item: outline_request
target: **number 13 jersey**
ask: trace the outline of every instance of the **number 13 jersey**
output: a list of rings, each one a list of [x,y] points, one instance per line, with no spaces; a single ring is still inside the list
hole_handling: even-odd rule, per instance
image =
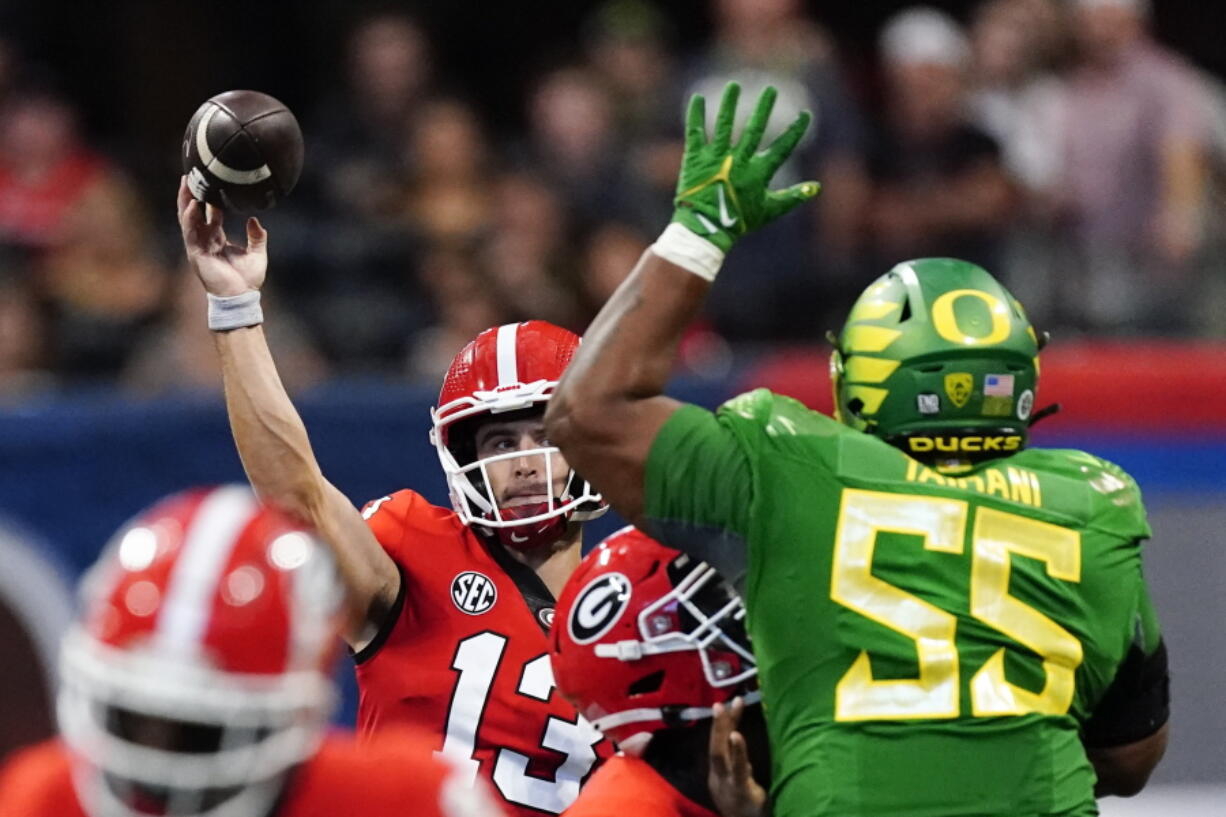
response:
[[[561,812],[570,805],[599,760],[611,755],[614,749],[555,690],[545,634],[552,623],[554,601],[537,575],[492,544],[488,545],[451,511],[433,505],[412,491],[405,490],[368,504],[363,513],[372,531],[402,572],[401,590],[395,607],[373,641],[354,656],[360,693],[359,730],[366,735],[394,724],[409,724],[437,735],[437,748],[471,779],[486,777],[514,816]]]

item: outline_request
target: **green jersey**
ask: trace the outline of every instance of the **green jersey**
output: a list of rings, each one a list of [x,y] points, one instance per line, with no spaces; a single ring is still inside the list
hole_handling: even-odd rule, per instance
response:
[[[1122,469],[1080,451],[1028,449],[952,477],[940,474],[882,441],[762,389],[729,401],[716,414],[688,405],[671,417],[653,443],[647,467],[645,515],[652,535],[698,556],[708,555],[694,543],[740,541],[747,552],[746,601],[773,752],[775,815],[950,817],[954,815],[1093,815],[1095,776],[1080,739],[1083,726],[1133,644],[1154,650],[1159,636],[1142,575],[1139,542],[1150,535],[1138,489]]]

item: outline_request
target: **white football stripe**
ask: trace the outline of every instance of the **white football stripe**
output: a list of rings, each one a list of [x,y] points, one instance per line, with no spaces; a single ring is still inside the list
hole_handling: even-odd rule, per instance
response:
[[[253,170],[240,170],[230,167],[216,158],[209,147],[207,139],[207,127],[219,109],[214,105],[201,119],[196,132],[196,144],[200,159],[210,173],[222,181],[231,184],[248,185],[257,183],[271,177],[271,171],[267,164]]]
[[[517,370],[517,338],[518,324],[507,324],[499,327],[496,340],[497,366],[499,386],[514,385],[520,381]]]
[[[256,507],[254,497],[246,487],[235,485],[216,489],[201,504],[194,515],[178,558],[168,583],[167,595],[158,618],[155,639],[158,649],[166,654],[183,657],[195,656],[206,630],[218,584],[243,528],[251,519]]]

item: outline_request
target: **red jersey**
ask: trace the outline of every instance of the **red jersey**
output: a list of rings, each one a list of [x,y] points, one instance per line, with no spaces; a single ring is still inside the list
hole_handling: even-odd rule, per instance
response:
[[[686,798],[651,766],[640,758],[619,754],[603,764],[583,789],[577,800],[565,813],[565,817],[686,817],[720,817],[715,813]]]
[[[555,691],[546,634],[552,622],[554,599],[534,571],[515,561],[497,545],[488,545],[452,511],[435,506],[407,489],[369,504],[362,512],[375,535],[402,572],[401,591],[397,606],[376,638],[355,656],[360,693],[359,728],[363,734],[375,733],[391,724],[408,724],[437,735],[435,747],[472,778],[488,777],[509,814],[536,817],[542,812],[559,814],[572,803],[598,759],[612,755],[611,745]]]
[[[22,168],[13,168],[0,165],[0,240],[26,247],[42,248],[54,242],[68,215],[108,168],[101,157],[87,151],[77,150],[59,161],[45,173],[36,178],[26,178]]]
[[[285,797],[271,817],[334,817],[359,810],[363,817],[405,817],[408,802],[415,817],[498,817],[501,813],[483,785],[475,789],[458,779],[458,769],[432,756],[429,740],[400,730],[359,745],[352,738],[327,737],[318,753],[293,772]],[[66,747],[56,739],[15,753],[0,772],[0,817],[88,817],[77,797],[72,780],[72,759]]]

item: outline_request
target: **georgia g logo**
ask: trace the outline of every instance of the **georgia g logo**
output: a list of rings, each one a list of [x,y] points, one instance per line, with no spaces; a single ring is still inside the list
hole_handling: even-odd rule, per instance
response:
[[[627,577],[619,573],[609,573],[596,578],[580,591],[567,622],[570,636],[576,644],[586,644],[597,640],[611,628],[627,607],[631,593],[631,586]]]
[[[497,589],[493,581],[483,574],[475,571],[465,571],[455,576],[451,586],[451,596],[455,604],[461,611],[471,615],[477,615],[485,612],[492,608],[497,598]]]

